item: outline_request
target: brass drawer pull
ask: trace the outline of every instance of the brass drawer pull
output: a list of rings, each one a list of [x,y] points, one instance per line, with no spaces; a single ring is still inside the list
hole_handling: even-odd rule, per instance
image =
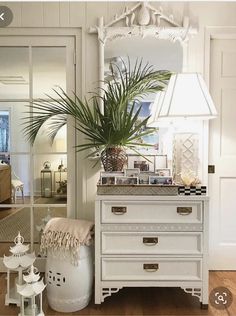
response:
[[[180,215],[188,215],[192,213],[192,207],[177,207],[177,213]]]
[[[153,246],[157,244],[158,242],[158,237],[143,237],[143,244],[147,245],[148,246]]]
[[[112,213],[116,215],[122,215],[126,213],[127,211],[127,207],[117,207],[115,206],[111,208]]]
[[[158,263],[156,264],[143,264],[143,269],[147,272],[155,272],[159,269],[159,265]]]

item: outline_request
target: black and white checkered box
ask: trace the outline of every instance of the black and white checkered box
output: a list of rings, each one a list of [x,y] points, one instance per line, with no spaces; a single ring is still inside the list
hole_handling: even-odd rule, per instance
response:
[[[205,186],[179,186],[178,190],[178,194],[181,195],[206,195],[207,193],[207,187]]]

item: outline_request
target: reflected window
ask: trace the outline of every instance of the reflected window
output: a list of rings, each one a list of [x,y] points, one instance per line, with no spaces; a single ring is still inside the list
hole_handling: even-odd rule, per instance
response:
[[[0,93],[1,99],[7,100],[28,99],[29,97],[29,49],[25,47],[1,47],[0,52],[0,59],[1,63],[0,72]]]

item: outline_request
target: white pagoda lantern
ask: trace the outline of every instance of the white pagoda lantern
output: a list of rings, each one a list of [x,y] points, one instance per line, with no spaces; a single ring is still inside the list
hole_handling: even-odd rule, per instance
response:
[[[17,285],[17,291],[20,295],[21,297],[20,314],[17,315],[20,316],[24,316],[28,315],[37,316],[45,316],[45,315],[42,309],[42,293],[46,286],[43,282],[43,279],[39,280],[40,278],[40,274],[36,268],[32,265],[27,275],[23,275],[23,279],[26,283],[22,285]],[[36,297],[39,296],[39,302],[37,306],[36,302]],[[25,302],[29,303],[28,304],[27,308],[25,308]]]
[[[35,253],[26,254],[29,249],[29,245],[24,245],[24,239],[19,232],[17,236],[16,236],[14,240],[15,246],[10,247],[11,256],[5,256],[4,254],[3,262],[7,269],[7,292],[5,298],[5,305],[14,304],[20,307],[20,298],[16,288],[16,284],[22,284],[22,271],[32,265],[35,260]],[[11,288],[11,270],[15,274],[17,271],[18,275],[13,282],[15,284]]]

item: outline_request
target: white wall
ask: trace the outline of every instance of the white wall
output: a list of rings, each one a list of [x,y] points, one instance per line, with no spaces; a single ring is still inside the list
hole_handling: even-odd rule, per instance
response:
[[[10,7],[14,15],[14,19],[11,26],[16,28],[25,27],[51,27],[56,28],[61,27],[65,28],[74,27],[81,27],[83,38],[81,45],[83,44],[82,51],[82,68],[84,81],[82,84],[83,92],[90,91],[97,86],[98,74],[98,45],[96,35],[91,35],[87,33],[88,27],[97,24],[97,17],[104,16],[105,22],[110,21],[116,13],[121,13],[125,5],[131,7],[133,3],[127,2],[53,2],[37,2],[33,3],[29,2],[6,2],[1,4]],[[206,26],[236,26],[236,2],[211,2],[161,2],[152,2],[152,5],[161,5],[164,11],[169,14],[173,14],[177,20],[181,20],[184,15],[190,16],[190,21],[199,24],[199,33],[189,41],[188,60],[188,71],[197,71],[203,73],[204,69],[204,30]],[[93,218],[94,198],[96,190],[96,182],[98,178],[98,168],[92,169],[91,164],[86,159],[78,162],[82,166],[78,169],[83,170],[80,175],[85,180],[83,186],[83,195],[84,209],[79,211],[80,216],[89,218]]]

